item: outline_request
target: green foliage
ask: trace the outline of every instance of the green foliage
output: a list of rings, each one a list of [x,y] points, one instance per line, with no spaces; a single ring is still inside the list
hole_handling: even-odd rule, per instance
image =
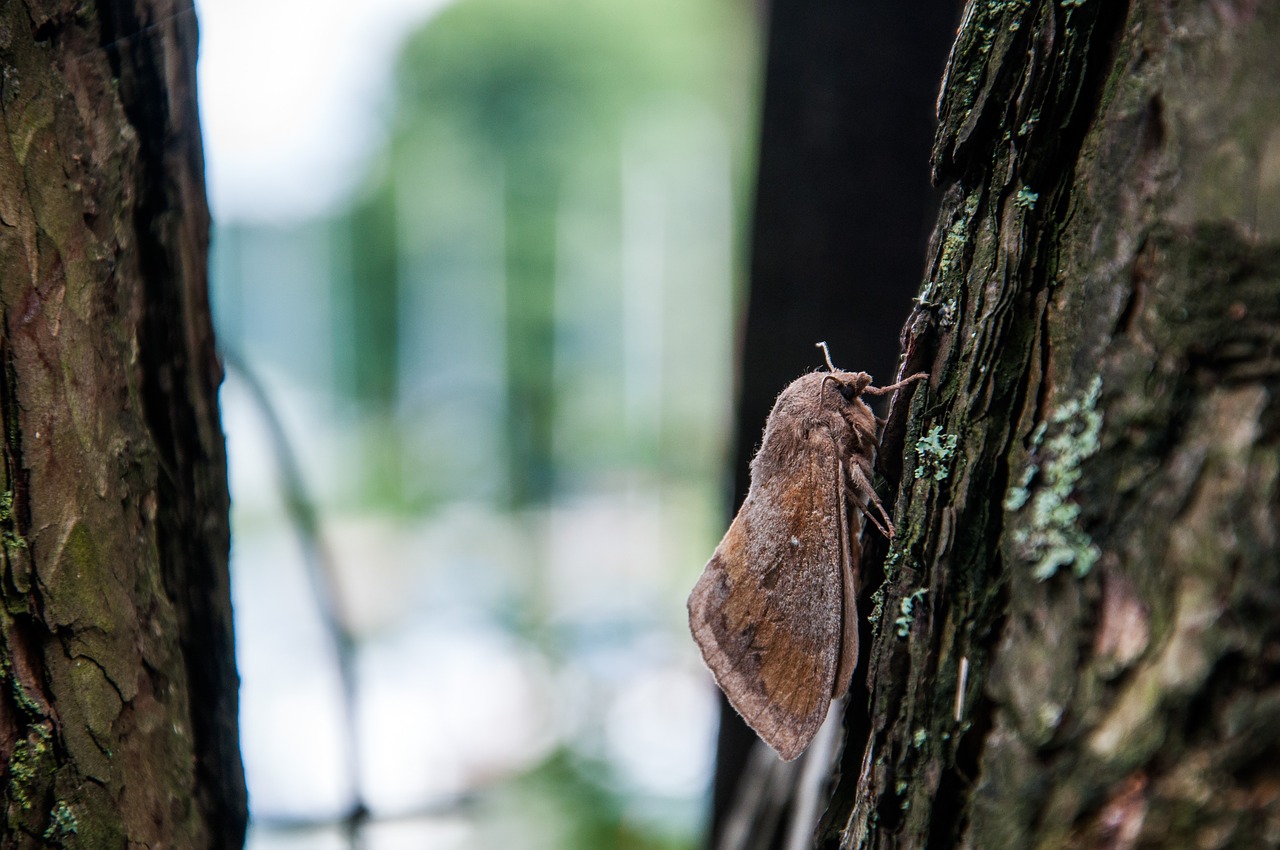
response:
[[[599,146],[603,137],[614,135],[628,111],[656,93],[682,91],[722,103],[732,80],[707,56],[709,46],[726,43],[714,37],[716,28],[735,28],[734,9],[724,2],[683,3],[666,0],[643,4],[622,4],[598,0],[463,0],[445,9],[409,41],[397,66],[397,136],[403,141],[416,132],[438,133],[451,126],[464,138],[514,158],[512,176],[523,182],[558,177],[584,153]]]
[[[409,38],[396,63],[390,142],[348,221],[355,273],[339,320],[351,329],[335,359],[355,397],[398,411],[397,393],[452,393],[448,405],[428,412],[408,462],[394,439],[375,434],[369,442],[388,450],[363,467],[364,491],[394,501],[404,479],[412,479],[422,508],[444,497],[500,497],[512,507],[547,502],[563,481],[583,470],[596,475],[602,463],[709,473],[716,448],[696,439],[709,430],[705,400],[691,411],[665,381],[659,421],[643,434],[627,434],[621,387],[635,388],[622,361],[624,308],[619,275],[637,234],[623,209],[640,195],[625,195],[623,182],[650,176],[639,164],[677,170],[695,164],[707,180],[698,139],[716,138],[715,164],[736,177],[747,120],[752,18],[730,0],[662,0],[641,4],[594,0],[461,0],[446,7]],[[668,276],[696,267],[700,257],[664,234]],[[705,295],[655,279],[695,310]],[[662,338],[673,357],[697,356],[672,333]],[[401,375],[395,372],[406,344],[422,352]],[[690,433],[695,439],[662,443],[663,433]],[[684,203],[685,197],[660,197],[659,203]],[[727,280],[707,288],[727,293]],[[474,439],[460,448],[457,434]]]
[[[515,781],[493,790],[486,800],[487,811],[480,812],[482,846],[502,847],[519,846],[536,850],[680,850],[689,846],[689,836],[669,832],[648,818],[638,817],[641,807],[636,799],[624,799],[611,788],[607,770],[599,763],[578,757],[568,750],[559,750],[534,770]]]

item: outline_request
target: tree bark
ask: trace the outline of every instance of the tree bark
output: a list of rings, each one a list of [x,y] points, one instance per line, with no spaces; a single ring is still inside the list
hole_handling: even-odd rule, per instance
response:
[[[228,492],[216,394],[221,375],[214,348],[206,290],[208,220],[194,88],[197,29],[192,6],[163,0],[101,0],[95,5],[56,0],[15,0],[0,10],[0,110],[5,142],[0,145],[0,352],[4,474],[0,526],[4,563],[0,591],[0,754],[5,759],[3,847],[235,847],[244,842],[245,796],[236,729],[237,703],[228,582]]]
[[[869,701],[851,704],[845,752],[819,844],[852,848],[1251,848],[1280,845],[1280,386],[1280,7],[1268,3],[1066,0],[972,1],[967,7],[943,84],[934,177],[948,186],[930,252],[930,275],[904,334],[903,374],[927,370],[932,379],[894,402],[880,453],[899,533],[891,547],[868,541]]]

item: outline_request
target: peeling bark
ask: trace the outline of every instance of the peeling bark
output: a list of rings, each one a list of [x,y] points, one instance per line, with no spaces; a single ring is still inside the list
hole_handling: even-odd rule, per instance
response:
[[[930,251],[929,276],[904,334],[904,374],[929,371],[929,386],[895,402],[880,459],[900,533],[891,549],[873,541],[863,563],[883,563],[885,575],[872,577],[869,701],[851,708],[845,757],[818,843],[846,848],[1253,848],[1280,843],[1280,360],[1280,6],[1254,2],[972,0],[966,10],[943,84],[934,177],[948,186]]]
[[[3,847],[234,847],[244,841],[245,795],[236,728],[237,705],[227,566],[229,536],[225,456],[215,394],[222,375],[215,356],[206,289],[208,219],[194,90],[196,24],[192,7],[162,0],[101,0],[96,4],[15,0],[0,10],[0,225],[0,411],[4,418],[0,537],[4,561],[0,587],[0,754],[5,762]]]

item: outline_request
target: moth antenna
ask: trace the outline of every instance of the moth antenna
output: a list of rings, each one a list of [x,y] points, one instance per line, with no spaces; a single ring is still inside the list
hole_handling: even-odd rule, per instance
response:
[[[824,400],[824,395],[825,387],[828,381],[834,382],[837,380],[834,375],[828,374],[824,375],[820,385],[819,402],[819,406],[821,407]]]
[[[918,373],[893,384],[878,388],[871,386],[865,387],[862,392],[869,395],[878,396],[904,387],[918,381],[927,379],[930,376],[926,373]]]
[[[840,371],[833,364],[830,355],[827,343],[824,341],[817,343],[815,347],[822,349],[825,361],[829,371],[834,372]]]

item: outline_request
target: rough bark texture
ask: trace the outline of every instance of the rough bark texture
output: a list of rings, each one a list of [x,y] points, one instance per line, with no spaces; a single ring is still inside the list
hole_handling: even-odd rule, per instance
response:
[[[929,371],[931,384],[895,402],[881,458],[889,489],[896,485],[898,538],[883,559],[888,579],[872,601],[878,612],[870,658],[870,733],[852,734],[819,843],[857,848],[1258,848],[1280,842],[1280,323],[1280,4],[1143,0],[973,0],[967,7],[942,92],[934,175],[948,187],[931,250],[929,279],[904,335],[905,372]]]
[[[101,0],[97,3],[11,1],[0,8],[0,297],[4,481],[0,509],[3,573],[0,585],[0,755],[5,761],[3,847],[235,847],[244,840],[245,796],[236,731],[236,683],[230,621],[226,469],[215,394],[219,380],[206,294],[207,213],[194,89],[196,23],[191,6],[163,0]]]

